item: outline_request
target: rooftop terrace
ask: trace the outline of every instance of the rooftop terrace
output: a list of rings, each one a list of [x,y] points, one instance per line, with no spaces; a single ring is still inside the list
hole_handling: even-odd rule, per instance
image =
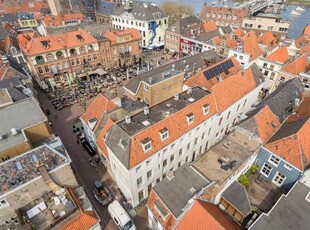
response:
[[[237,170],[240,166],[244,162],[256,151],[259,145],[255,140],[251,139],[247,136],[239,131],[235,130],[234,132],[228,135],[222,140],[219,142],[194,163],[193,162],[193,166],[209,179],[215,182],[220,185]]]
[[[185,92],[181,93],[178,100],[171,98],[150,108],[149,109],[149,114],[145,115],[144,111],[138,113],[132,116],[131,117],[131,123],[126,123],[126,120],[121,120],[123,121],[118,122],[119,127],[121,127],[130,137],[140,132],[150,126],[181,110],[206,96],[211,93],[210,92],[199,87],[193,87],[191,93]]]
[[[46,145],[37,148],[20,155],[9,160],[5,161],[0,164],[0,196],[34,179],[39,176],[37,168],[39,162],[44,165],[47,165],[48,172],[52,170],[67,162],[66,157],[53,149]]]

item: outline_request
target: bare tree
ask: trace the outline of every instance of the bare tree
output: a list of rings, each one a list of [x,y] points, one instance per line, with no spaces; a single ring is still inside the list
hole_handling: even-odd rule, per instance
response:
[[[160,8],[168,15],[169,19],[169,25],[172,25],[173,23],[181,18],[193,15],[193,10],[192,6],[180,3],[177,3],[172,1],[166,0],[161,4]]]

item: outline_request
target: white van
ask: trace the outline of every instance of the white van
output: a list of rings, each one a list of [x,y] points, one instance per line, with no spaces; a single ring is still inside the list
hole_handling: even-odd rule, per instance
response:
[[[108,211],[111,217],[118,227],[122,230],[136,230],[136,228],[133,222],[130,217],[121,205],[116,199],[115,201],[108,205]]]

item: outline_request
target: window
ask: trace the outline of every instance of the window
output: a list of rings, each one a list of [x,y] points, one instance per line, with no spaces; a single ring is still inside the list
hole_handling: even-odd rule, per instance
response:
[[[209,108],[210,108],[208,104],[206,104],[202,107],[204,115],[207,115],[209,112]]]
[[[198,138],[195,138],[194,145],[196,145],[198,140]]]
[[[149,86],[148,85],[144,83],[144,90],[148,92],[149,88]]]
[[[168,149],[167,148],[163,150],[163,154],[165,154],[166,153]]]
[[[186,114],[188,124],[190,124],[194,122],[194,115],[195,114],[191,113],[187,115]]]
[[[182,162],[181,161],[178,163],[178,167],[180,167]]]
[[[17,170],[22,170],[23,168],[22,163],[21,165],[21,161],[17,161],[16,164]]]
[[[281,186],[285,180],[286,178],[284,175],[279,172],[277,172],[272,181],[274,183],[278,186]]]
[[[141,171],[142,167],[141,165],[136,168],[136,172],[137,172]]]
[[[220,126],[222,122],[223,118],[222,116],[219,121],[219,124],[218,125]]]
[[[163,129],[159,131],[161,138],[162,141],[166,140],[169,136],[169,130],[166,128]]]
[[[152,170],[151,170],[147,172],[147,180],[149,180],[152,176]]]
[[[48,66],[44,66],[45,72],[49,72],[49,67]]]
[[[0,208],[3,207],[8,206],[9,205],[7,201],[4,199],[2,200],[0,200]]]
[[[294,168],[293,167],[287,164],[285,164],[284,167],[290,171]]]
[[[190,143],[188,143],[187,148],[188,151],[190,148]]]
[[[158,184],[160,182],[160,178],[157,178],[156,180],[156,184]]]
[[[174,160],[174,155],[175,154],[171,155],[170,159],[170,163],[172,163]]]
[[[143,190],[142,190],[138,193],[139,201],[140,202],[143,200],[144,196]]]
[[[236,111],[238,112],[240,107],[240,104],[239,104]]]
[[[203,141],[205,134],[206,133],[202,133],[201,141],[202,139]]]
[[[183,149],[180,149],[179,152],[179,157],[182,156]]]
[[[244,108],[247,102],[247,98],[244,102],[243,106]]]
[[[280,81],[283,81],[281,82],[285,81],[285,77],[281,76],[280,79]]]
[[[148,194],[149,196],[152,188],[152,184],[149,184],[148,187]]]
[[[272,167],[265,163],[264,162],[263,168],[262,166],[261,172],[264,176],[268,177],[271,171],[272,171]]]
[[[227,115],[227,121],[229,119],[231,112],[230,110],[229,113]]]
[[[47,54],[46,57],[47,61],[51,61],[55,59],[53,54],[51,53]]]
[[[142,178],[143,177],[141,177],[137,179],[137,187],[140,187],[141,186],[143,181]]]
[[[150,138],[147,138],[145,139],[141,142],[145,153],[146,152],[147,152],[151,150],[152,148],[152,142]]]
[[[163,167],[164,169],[167,165],[167,159],[163,161]]]
[[[147,166],[151,164],[152,163],[152,159],[150,159],[146,161],[146,164]]]
[[[280,159],[277,157],[273,155],[271,155],[269,159],[269,162],[273,163],[276,167],[277,165],[278,167]]]
[[[41,67],[38,67],[38,71],[41,75],[43,72],[43,71]]]

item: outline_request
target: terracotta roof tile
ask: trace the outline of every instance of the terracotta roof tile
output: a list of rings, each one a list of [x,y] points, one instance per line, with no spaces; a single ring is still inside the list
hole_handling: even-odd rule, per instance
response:
[[[255,117],[256,122],[259,136],[262,141],[262,143],[264,143],[274,134],[276,130],[280,128],[281,124],[274,113],[273,113],[269,107],[270,106],[266,106],[258,112]]]
[[[214,85],[218,83],[219,82],[217,78],[215,77],[209,80],[205,77],[204,72],[227,61],[227,60],[231,60],[233,63],[233,67],[229,69],[229,74],[225,74],[225,73],[218,75],[223,79],[221,80],[225,79],[230,76],[235,74],[241,70],[242,69],[239,63],[234,57],[229,57],[231,58],[226,59],[211,66],[199,72],[187,80],[186,80],[185,84],[191,87],[195,86],[196,85],[209,89]]]
[[[219,45],[222,41],[224,38],[226,41],[226,46],[232,48],[236,47],[237,46],[237,42],[236,40],[231,38],[228,34],[225,34],[214,38],[213,40],[213,44],[215,45]]]
[[[141,39],[141,36],[138,30],[133,28],[129,28],[124,30],[118,31],[114,31],[105,33],[103,36],[109,39],[111,43],[112,44],[118,43],[117,42],[117,36],[121,36],[127,34],[131,34],[132,38],[137,40]]]
[[[301,55],[287,65],[282,68],[282,70],[283,70],[292,74],[293,74],[297,75],[306,70],[309,66],[309,62],[306,54],[303,54]]]
[[[244,50],[245,53],[251,54],[250,60],[252,60],[256,59],[256,58],[264,53],[259,44],[258,39],[254,32],[253,31],[249,31],[247,34],[242,37]]]
[[[108,119],[105,125],[98,136],[96,141],[97,145],[101,150],[107,159],[109,159],[109,156],[106,145],[104,141],[104,138],[109,129],[115,124],[111,119]]]
[[[194,102],[188,106],[173,115],[166,118],[135,135],[131,139],[130,152],[135,154],[131,154],[130,157],[129,168],[131,168],[143,161],[173,141],[180,137],[185,133],[191,130],[191,129],[207,119],[209,117],[213,116],[216,112],[216,108],[212,94],[209,94],[201,99]],[[152,141],[153,148],[146,153],[144,153],[141,142],[146,138],[150,138]],[[169,129],[169,136],[166,140],[162,141],[159,132],[161,130],[165,128]],[[189,113],[194,113],[195,118],[193,123],[189,125],[186,121],[186,115],[191,114]],[[210,107],[209,113],[207,115],[203,115],[202,106],[208,104]]]
[[[65,33],[66,34],[48,36],[38,37],[34,37],[30,40],[27,39],[26,35],[18,35],[18,38],[21,44],[21,47],[26,55],[35,55],[63,49],[66,47],[67,48],[72,48],[78,46],[84,45],[97,42],[98,41],[94,37],[84,30],[78,30],[80,31],[76,31]],[[44,48],[43,44],[41,42],[43,41],[48,41],[49,48]],[[81,42],[77,37],[77,35],[80,35],[83,39]]]
[[[105,97],[101,94],[98,94],[98,95],[92,102],[88,107],[81,117],[85,123],[86,124],[88,124],[88,121],[93,118],[95,118],[97,119],[97,123],[93,130],[95,130],[100,121],[105,113],[113,109],[117,108],[117,105],[116,105],[111,101]]]
[[[298,51],[296,52],[300,54],[306,53],[309,57],[310,55],[310,44],[305,46],[304,46]]]
[[[303,34],[307,36],[309,39],[310,37],[310,25],[307,25],[304,30]]]
[[[175,230],[186,230],[190,229],[201,230],[209,229],[216,230],[232,230],[241,229],[237,224],[232,221],[216,206],[212,204],[205,202],[195,200],[193,206],[188,210],[180,221],[176,226]]]
[[[288,50],[289,49],[285,46],[283,46],[281,47],[270,54],[266,57],[266,60],[282,63],[282,64],[286,62],[290,57]]]
[[[296,114],[292,115],[288,118],[288,122],[294,121],[301,118],[310,116],[310,97],[305,97],[303,101],[301,102],[296,111]]]
[[[237,29],[235,29],[233,33],[234,34],[239,38],[240,38],[245,35],[245,31],[243,29],[239,28]]]
[[[310,164],[310,144],[309,146],[310,140],[310,118],[307,118],[307,120],[299,130],[295,133],[291,135],[267,144],[265,147],[277,155],[301,170],[304,171],[306,166]]]
[[[305,35],[301,35],[300,37],[295,40],[295,46],[298,48],[302,48],[300,47],[304,46],[308,44],[308,41]]]
[[[83,21],[85,17],[83,14],[79,13],[74,13],[76,14],[67,14],[60,16],[62,15],[52,16],[45,16],[43,20],[45,24],[46,27],[55,26],[64,26],[63,22],[70,20],[78,20]]]
[[[268,31],[262,34],[261,35],[258,39],[259,43],[261,43],[267,46],[268,49],[270,49],[274,47],[275,45],[276,47],[277,41],[276,36],[274,36],[274,34],[270,31]]]
[[[94,212],[83,212],[71,220],[67,224],[60,228],[60,230],[87,230],[89,229],[98,222],[97,218],[95,216]]]
[[[218,29],[218,28],[214,22],[215,21],[209,21],[204,23],[203,24],[204,32],[208,32],[213,31]]]

